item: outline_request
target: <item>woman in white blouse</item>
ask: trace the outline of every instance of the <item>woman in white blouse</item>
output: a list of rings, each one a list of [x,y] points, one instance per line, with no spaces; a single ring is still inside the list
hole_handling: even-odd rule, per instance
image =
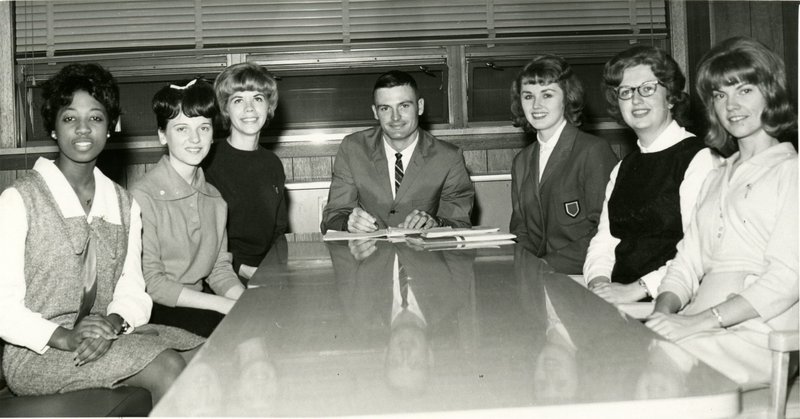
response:
[[[681,127],[689,96],[683,91],[685,79],[676,62],[662,50],[648,45],[638,45],[620,53],[605,64],[603,80],[610,114],[630,127],[638,137],[638,148],[627,155],[611,172],[597,233],[590,242],[583,270],[588,287],[598,295],[612,303],[626,303],[654,297],[661,281],[691,218],[697,194],[707,174],[715,165],[716,159],[702,141]]]
[[[697,91],[705,107],[710,129],[705,141],[723,154],[730,154],[723,165],[710,174],[701,191],[696,214],[661,285],[654,312],[646,324],[656,332],[678,343],[706,363],[743,385],[768,382],[771,369],[771,354],[767,345],[770,330],[798,329],[798,166],[795,148],[785,140],[796,132],[797,120],[789,98],[783,60],[753,39],[739,37],[723,41],[708,52],[699,65]]]
[[[186,365],[185,357],[204,340],[177,328],[147,325],[152,303],[146,291],[141,269],[141,223],[139,207],[130,195],[96,168],[96,163],[120,114],[118,86],[110,73],[96,64],[72,64],[64,68],[44,84],[42,114],[47,130],[58,145],[59,153],[55,160],[39,158],[30,174],[19,179],[0,196],[0,337],[5,343],[2,368],[10,389],[17,395],[37,395],[59,393],[89,388],[108,388],[126,385],[147,388],[155,403],[164,394]]]

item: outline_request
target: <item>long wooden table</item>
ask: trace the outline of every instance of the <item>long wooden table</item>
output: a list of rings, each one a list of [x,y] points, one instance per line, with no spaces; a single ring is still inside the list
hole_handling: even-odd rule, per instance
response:
[[[274,416],[437,415],[445,417],[495,417],[500,416],[585,417],[730,417],[739,411],[739,391],[735,384],[600,299],[568,277],[551,271],[546,264],[518,246],[474,250],[422,251],[397,242],[328,243],[292,243],[266,257],[243,296],[153,412],[152,416]],[[412,303],[403,310],[402,294]]]

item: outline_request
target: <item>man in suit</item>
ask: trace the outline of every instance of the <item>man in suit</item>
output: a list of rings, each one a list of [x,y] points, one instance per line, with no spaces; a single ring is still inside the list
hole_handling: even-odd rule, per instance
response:
[[[356,245],[353,240],[344,245],[339,242],[328,242],[340,297],[346,317],[359,332],[357,336],[368,339],[376,337],[387,343],[384,364],[387,383],[402,394],[418,394],[425,389],[434,364],[434,346],[460,341],[462,325],[460,320],[464,310],[468,309],[469,293],[474,281],[474,253],[470,251],[436,252],[417,251],[404,245],[372,240],[372,247],[365,242]]]
[[[399,71],[391,71],[379,76],[373,90],[373,112],[380,125],[348,136],[343,139],[336,157],[327,205],[324,210],[321,228],[323,233],[330,229],[354,232],[372,232],[379,228],[396,227],[425,229],[440,226],[469,227],[474,195],[473,186],[468,175],[461,150],[450,144],[439,140],[419,127],[419,116],[424,112],[424,99],[419,97],[416,82],[409,74]]]

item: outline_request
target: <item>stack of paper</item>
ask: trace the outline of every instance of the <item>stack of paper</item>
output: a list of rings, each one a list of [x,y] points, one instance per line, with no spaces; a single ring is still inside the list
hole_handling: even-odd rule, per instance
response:
[[[345,231],[328,230],[322,238],[323,241],[352,240],[369,239],[383,239],[402,238],[410,234],[419,234],[423,231],[406,228],[389,227],[376,230],[370,233],[352,233]]]
[[[468,248],[498,247],[501,245],[513,244],[516,237],[514,234],[504,233],[499,233],[499,228],[493,227],[475,227],[471,228],[458,228],[447,231],[426,231],[417,236],[407,236],[407,243],[430,250],[461,249]]]
[[[449,232],[454,230],[450,227],[439,227],[426,230],[418,229],[409,229],[394,227],[390,227],[385,229],[379,229],[373,232],[356,233],[352,233],[345,231],[328,230],[323,237],[323,241],[357,240],[362,239],[403,239],[407,236],[416,235],[420,235],[424,232],[434,233],[441,232]]]

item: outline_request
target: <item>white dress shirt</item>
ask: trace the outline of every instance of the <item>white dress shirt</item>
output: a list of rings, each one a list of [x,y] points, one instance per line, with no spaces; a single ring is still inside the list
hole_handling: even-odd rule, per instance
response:
[[[9,187],[0,196],[0,265],[2,269],[0,276],[0,338],[11,344],[27,347],[41,355],[50,347],[46,344],[59,325],[44,318],[25,306],[26,283],[24,274],[25,256],[25,245],[28,229],[26,208],[17,188]],[[145,285],[141,269],[141,225],[140,208],[134,200],[132,204],[128,249],[120,278],[114,291],[112,302],[107,306],[107,313],[117,313],[132,326],[136,327],[149,322],[152,301],[145,291]],[[111,224],[122,224],[116,191],[113,182],[98,169],[94,168],[95,194],[90,213],[86,215],[77,196],[62,173],[51,160],[39,158],[32,169],[41,174],[64,217],[86,216],[90,225],[94,219],[102,219]]]
[[[615,249],[620,240],[611,234],[608,215],[608,201],[613,191],[621,162],[612,169],[606,191],[597,233],[590,242],[583,270],[585,280],[587,284],[596,277],[603,276],[610,278],[615,262]],[[722,163],[722,159],[706,148],[698,152],[688,166],[683,179],[679,188],[682,229],[685,234],[693,215],[698,194],[709,172]],[[649,147],[645,147],[639,139],[637,145],[643,154],[662,151],[693,135],[673,121],[652,143]],[[651,295],[655,298],[661,281],[665,275],[670,260],[665,265],[645,275],[641,278]]]
[[[402,297],[399,278],[399,260],[397,255],[395,253],[393,268],[393,298],[391,320],[393,322],[403,309],[402,304]],[[406,299],[408,304],[405,309],[411,312],[421,319],[423,324],[427,325],[426,320],[413,293],[413,284],[409,282]],[[410,277],[409,281],[413,280]]]
[[[566,120],[563,120],[559,127],[549,139],[543,140],[539,134],[537,134],[537,141],[539,144],[539,177],[540,181],[547,163],[555,147],[566,124]]]
[[[383,143],[387,159],[387,164],[389,176],[389,183],[393,198],[396,196],[395,185],[395,163],[396,159],[394,154],[398,152],[392,147],[384,135],[383,139]],[[419,130],[417,130],[413,141],[403,150],[399,151],[402,155],[403,171],[405,173],[417,144],[419,136]]]

